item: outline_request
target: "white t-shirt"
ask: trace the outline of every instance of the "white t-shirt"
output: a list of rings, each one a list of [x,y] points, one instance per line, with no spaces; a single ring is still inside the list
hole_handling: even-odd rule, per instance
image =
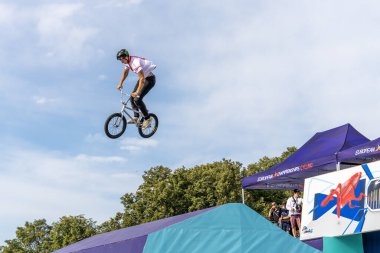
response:
[[[125,69],[129,69],[135,73],[137,74],[138,73],[141,71],[143,71],[144,77],[148,77],[152,75],[153,75],[152,72],[156,67],[156,66],[153,62],[143,58],[136,56],[130,56],[130,60],[129,63],[125,64]]]
[[[299,212],[297,212],[296,208],[296,204],[297,204],[301,206],[303,202],[302,198],[298,198],[290,197],[287,201],[286,205],[286,209],[289,210],[289,215],[293,215],[302,214]]]

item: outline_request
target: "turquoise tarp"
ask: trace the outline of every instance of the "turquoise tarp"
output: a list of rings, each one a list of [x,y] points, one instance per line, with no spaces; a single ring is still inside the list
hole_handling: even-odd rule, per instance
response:
[[[323,253],[364,253],[363,249],[362,234],[352,234],[354,235],[350,235],[339,237],[323,237]]]
[[[352,235],[341,236],[335,237],[323,237],[323,253],[335,253],[339,252],[350,253],[363,253],[363,243],[362,234],[354,234]]]
[[[143,251],[145,253],[155,253],[159,252],[172,253],[192,253],[196,252],[231,253],[293,252],[312,253],[318,253],[320,251],[311,247],[299,240],[289,235],[248,207],[242,204],[233,203],[235,204],[225,204],[210,211],[191,218],[175,224],[154,233],[149,234]]]

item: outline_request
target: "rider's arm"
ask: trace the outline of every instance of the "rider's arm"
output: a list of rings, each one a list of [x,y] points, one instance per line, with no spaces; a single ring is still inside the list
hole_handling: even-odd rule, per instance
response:
[[[117,89],[121,90],[123,88],[123,84],[124,80],[127,78],[129,71],[129,69],[127,68],[125,68],[123,72],[119,83],[117,87]]]

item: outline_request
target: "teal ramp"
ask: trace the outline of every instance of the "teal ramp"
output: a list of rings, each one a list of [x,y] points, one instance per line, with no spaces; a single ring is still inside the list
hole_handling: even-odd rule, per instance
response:
[[[149,235],[146,242],[143,253],[180,253],[256,253],[268,252],[311,253],[320,253],[320,251],[311,247],[297,239],[287,234],[279,228],[245,205],[236,203],[232,204],[225,204],[210,211],[172,225]]]
[[[364,253],[363,246],[362,234],[354,234],[352,235],[348,235],[340,237],[323,237],[323,253]]]

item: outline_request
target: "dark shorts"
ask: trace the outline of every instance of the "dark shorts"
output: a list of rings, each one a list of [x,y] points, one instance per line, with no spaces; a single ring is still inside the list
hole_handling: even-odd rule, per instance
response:
[[[281,227],[284,231],[288,232],[292,229],[291,228],[290,222],[282,222]]]

